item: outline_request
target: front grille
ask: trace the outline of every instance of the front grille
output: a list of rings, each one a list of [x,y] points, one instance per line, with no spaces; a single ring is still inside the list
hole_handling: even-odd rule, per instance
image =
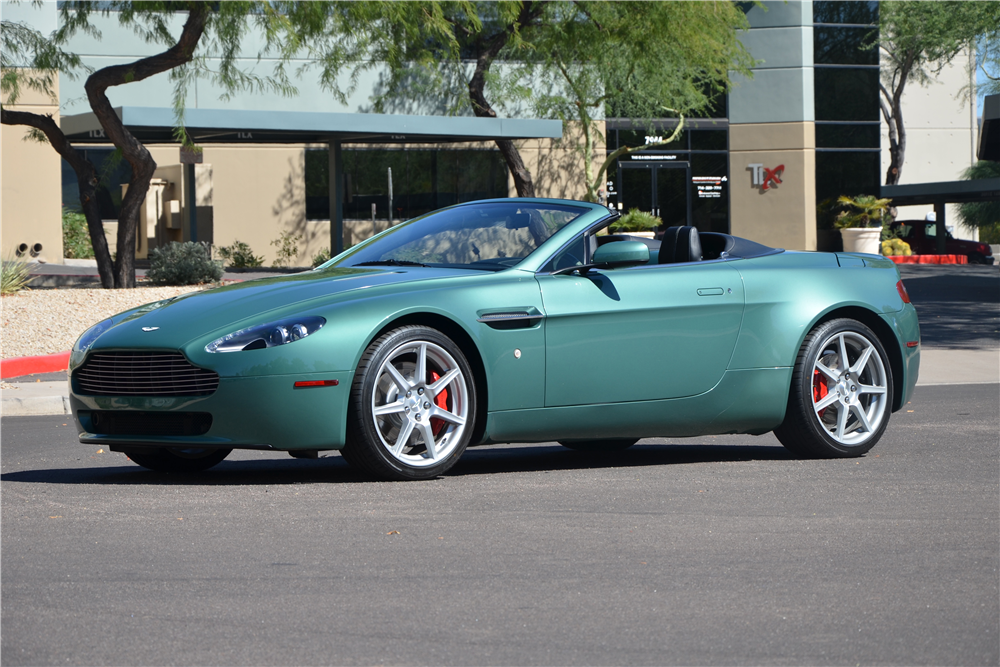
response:
[[[181,412],[177,413],[165,412],[105,411],[80,411],[79,416],[86,429],[98,434],[136,436],[198,436],[207,433],[213,421],[211,414],[198,412]]]
[[[218,373],[193,366],[181,353],[157,352],[112,352],[92,354],[73,374],[81,394],[89,395],[110,396],[205,396],[214,393],[219,383]]]

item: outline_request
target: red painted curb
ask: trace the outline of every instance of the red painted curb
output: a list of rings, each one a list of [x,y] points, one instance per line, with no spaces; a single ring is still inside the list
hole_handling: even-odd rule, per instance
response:
[[[887,258],[898,264],[968,264],[968,257],[965,255],[912,255],[910,256],[888,256]]]
[[[0,378],[4,379],[39,373],[57,372],[67,370],[70,352],[65,352],[41,356],[22,357],[0,360]]]

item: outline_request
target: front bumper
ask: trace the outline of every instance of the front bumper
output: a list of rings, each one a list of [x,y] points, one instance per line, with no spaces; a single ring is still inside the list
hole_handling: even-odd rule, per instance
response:
[[[321,373],[234,378],[221,377],[218,389],[210,396],[188,397],[123,397],[82,395],[70,388],[70,404],[80,432],[80,441],[87,444],[128,445],[187,445],[218,448],[265,448],[281,450],[306,449],[339,449],[345,444],[346,418],[353,371]],[[120,425],[115,434],[100,432],[101,419],[93,419],[93,411],[121,413],[166,413],[211,415],[211,425],[204,433],[197,435],[154,435],[155,429],[145,429],[143,433],[121,433]],[[295,388],[293,383],[304,380],[337,380],[339,385]],[[137,420],[141,422],[144,415],[134,414]]]

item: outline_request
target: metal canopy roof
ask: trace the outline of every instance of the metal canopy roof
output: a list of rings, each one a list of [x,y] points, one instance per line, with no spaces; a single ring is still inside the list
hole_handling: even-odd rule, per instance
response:
[[[488,141],[499,139],[562,138],[562,122],[556,120],[426,116],[379,114],[269,111],[212,109],[186,109],[184,118],[187,131],[196,144],[227,143],[420,143]],[[173,109],[162,107],[118,107],[114,110],[128,130],[143,143],[176,143],[173,137],[175,122]],[[60,127],[72,143],[108,143],[95,113],[62,116]]]
[[[1000,178],[963,181],[951,181],[887,186],[883,185],[880,189],[880,197],[892,198],[894,206],[904,206],[943,203],[958,203],[984,201],[992,201],[1000,199]]]

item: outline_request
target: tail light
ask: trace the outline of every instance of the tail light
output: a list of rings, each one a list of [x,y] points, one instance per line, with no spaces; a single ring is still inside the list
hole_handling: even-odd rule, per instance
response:
[[[904,303],[911,303],[911,301],[905,286],[902,280],[899,280],[896,284],[896,288],[901,298]]]

